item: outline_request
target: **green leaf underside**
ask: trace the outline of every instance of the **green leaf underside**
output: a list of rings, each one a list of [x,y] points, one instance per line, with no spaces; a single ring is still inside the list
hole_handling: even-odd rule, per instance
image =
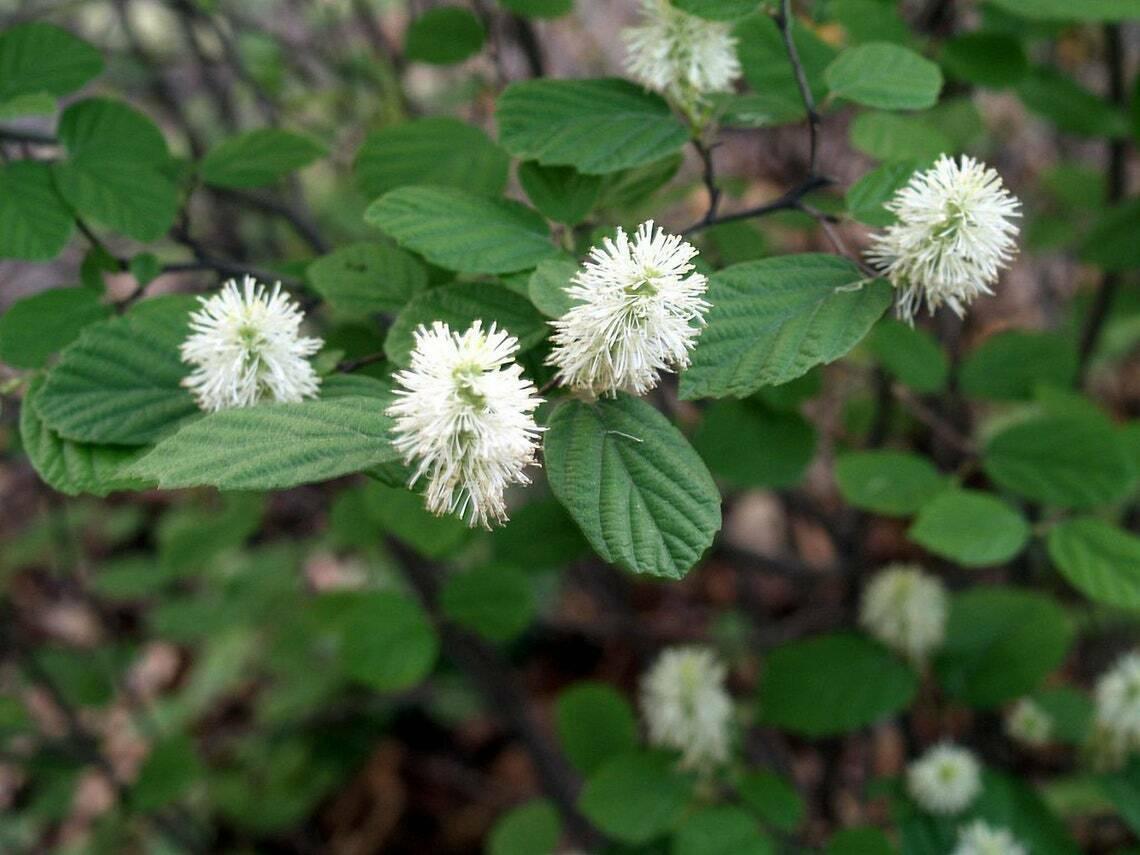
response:
[[[385,354],[395,365],[408,366],[414,345],[414,332],[421,325],[429,328],[436,320],[446,322],[454,332],[463,332],[476,320],[483,320],[483,330],[488,330],[493,322],[519,339],[520,352],[525,352],[542,341],[548,330],[547,322],[528,300],[498,285],[483,283],[457,283],[428,289],[414,297],[393,322],[384,343]]]
[[[854,634],[839,633],[788,643],[774,650],[767,660],[759,692],[762,720],[766,723],[812,737],[843,733],[866,726],[895,714],[909,704],[917,691],[918,678],[914,671],[877,643]]]
[[[296,403],[266,403],[254,407],[219,411],[193,421],[162,441],[130,471],[166,489],[206,485],[225,490],[270,490],[327,480],[398,459],[388,437],[391,421],[383,412],[388,401],[381,397],[353,395]]]
[[[63,350],[58,363],[48,376],[39,400],[39,412],[50,427],[65,438],[81,442],[133,445],[149,443],[198,410],[189,392],[179,385],[190,369],[180,361],[179,346],[187,334],[189,314],[198,303],[191,297],[164,297],[138,304],[128,315],[87,327],[76,341]]]
[[[873,42],[845,50],[828,67],[825,75],[829,86],[834,95],[874,108],[915,110],[934,106],[942,86],[942,75],[938,66],[908,48],[885,42]]]
[[[974,706],[985,708],[996,706],[1036,689],[1047,675],[1062,663],[1072,637],[1072,629],[1064,610],[1047,595],[1013,588],[985,587],[970,590],[955,596],[952,601],[944,645],[935,663],[940,683],[947,692]]]
[[[908,533],[909,538],[935,554],[968,566],[983,566],[999,564],[1012,558],[1024,548],[1030,536],[1029,526],[1021,514],[999,499],[986,493],[972,490],[948,489],[938,494],[921,508]]]
[[[414,257],[387,242],[374,241],[351,244],[338,249],[310,264],[306,272],[312,287],[337,310],[353,317],[366,317],[374,313],[398,311],[416,294],[426,288],[428,281],[427,272]]]
[[[21,405],[20,432],[23,448],[36,472],[51,488],[68,495],[90,494],[102,496],[117,490],[134,489],[144,485],[137,479],[129,478],[121,474],[126,466],[139,458],[142,449],[76,443],[62,439],[43,422],[35,408],[43,382],[37,378],[30,385]]]
[[[357,184],[367,198],[375,198],[399,187],[410,185],[431,185],[453,187],[476,195],[497,196],[505,187],[509,166],[509,156],[479,129],[451,117],[430,117],[398,124],[370,133],[357,154],[355,169]]]
[[[846,354],[863,337],[892,301],[892,288],[880,280],[858,285],[864,278],[852,262],[830,255],[806,254],[744,262],[711,275],[707,298],[713,304],[706,317],[707,324],[692,354],[692,365],[681,375],[680,396],[684,399],[749,395],[764,385],[777,385],[799,377],[817,364],[830,362]]]
[[[721,523],[719,491],[701,460],[677,429],[655,409],[641,400],[623,396],[591,404],[571,400],[560,406],[551,417],[545,440],[544,458],[551,487],[601,557],[638,573],[680,579],[710,546]]]
[[[688,132],[677,120],[664,100],[625,80],[607,78],[590,80],[540,80],[515,83],[507,87],[498,100],[497,115],[501,144],[515,157],[552,166],[572,166],[581,173],[599,175],[654,162],[678,150],[688,139]]]
[[[1131,460],[1111,424],[1105,419],[1074,416],[1044,416],[1016,424],[995,435],[984,450],[983,466],[987,474],[996,484],[1021,496],[1053,506],[1069,508],[1086,508],[1106,504],[1122,497],[1133,483],[1135,476]]]
[[[365,214],[366,221],[381,229],[403,246],[421,254],[430,261],[450,270],[467,273],[498,274],[526,270],[559,252],[551,242],[545,220],[535,211],[515,201],[478,197],[455,189],[423,186],[408,186],[391,191],[369,206]]]
[[[1094,518],[1081,518],[1063,522],[1050,531],[1047,540],[1049,554],[1055,566],[1071,584],[1092,600],[1119,608],[1140,609],[1140,539],[1102,520]]]

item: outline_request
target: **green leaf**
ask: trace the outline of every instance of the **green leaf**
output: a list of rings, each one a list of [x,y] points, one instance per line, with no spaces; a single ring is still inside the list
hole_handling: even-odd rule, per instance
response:
[[[178,348],[188,332],[188,320],[195,303],[192,298],[179,296],[159,298],[137,304],[127,315],[88,326],[62,353],[58,363],[48,376],[39,399],[39,410],[44,421],[64,438],[80,442],[136,445],[149,443],[198,410],[191,396],[180,384],[189,369],[181,362]]]
[[[832,836],[827,845],[826,855],[893,855],[897,851],[892,845],[889,839],[884,832],[877,828],[865,827],[843,829]]]
[[[456,119],[447,117],[430,117],[397,124],[369,133],[355,158],[356,182],[367,198],[372,199],[399,187],[410,185],[434,185],[452,187],[477,195],[500,196],[506,183],[509,167],[509,156],[478,128]]]
[[[21,299],[12,304],[0,318],[0,360],[13,367],[29,369],[42,367],[52,355],[73,341],[87,325],[106,319],[112,310],[102,303],[98,294],[89,289],[76,287],[52,289]]]
[[[1066,21],[1070,20],[1091,21],[1120,21],[1140,17],[1140,0],[1083,0],[1079,3],[1074,3],[1067,0],[992,0],[993,5],[1011,13],[1034,19]]]
[[[488,855],[549,855],[556,851],[561,835],[561,821],[555,805],[545,799],[535,799],[514,808],[499,818],[490,832],[487,850]]]
[[[469,539],[471,531],[459,518],[451,516],[434,516],[425,509],[423,497],[403,487],[395,488],[371,483],[365,494],[369,513],[386,531],[418,553],[428,558],[441,558],[453,553]]]
[[[765,770],[759,770],[748,773],[736,784],[741,801],[767,824],[773,828],[789,834],[795,831],[804,820],[807,810],[805,802],[791,784],[775,773]]]
[[[1077,371],[1077,353],[1070,341],[1056,334],[1007,331],[989,337],[966,357],[961,367],[960,384],[963,392],[970,396],[1000,400],[1032,400],[1039,385],[1070,388]]]
[[[627,210],[644,202],[653,194],[671,181],[679,170],[684,160],[683,154],[676,152],[657,161],[642,166],[620,171],[605,177],[601,197],[597,206],[604,209]]]
[[[880,0],[833,0],[827,7],[829,13],[846,31],[850,41],[857,44],[880,41],[894,42],[905,45],[913,40],[908,26],[900,14],[895,4],[885,3]]]
[[[0,258],[10,258],[28,261],[45,261],[53,259],[63,250],[71,236],[74,224],[73,214],[57,191],[52,178],[51,166],[47,163],[20,160],[0,165]]]
[[[907,534],[910,539],[935,554],[966,566],[985,566],[1003,563],[1020,553],[1028,541],[1030,534],[1029,526],[1021,514],[999,499],[987,493],[971,490],[950,489],[940,493],[922,507]]]
[[[689,14],[715,21],[732,21],[743,17],[755,11],[757,6],[757,0],[670,0],[673,6]]]
[[[1064,610],[1049,597],[1041,593],[1001,587],[983,587],[956,594],[952,598],[944,645],[935,662],[939,682],[949,694],[975,707],[990,708],[1034,691],[1045,677],[1062,663],[1074,633]]]
[[[559,318],[571,309],[575,302],[567,293],[567,289],[580,266],[576,260],[564,258],[555,258],[541,261],[528,279],[528,293],[531,301],[537,309],[549,318]]]
[[[733,33],[738,41],[737,52],[744,76],[752,90],[770,103],[785,122],[796,121],[806,115],[794,72],[780,32],[771,16],[761,12],[742,19],[734,28]],[[792,32],[793,40],[816,104],[821,102],[826,93],[823,78],[825,69],[836,55],[836,50],[823,41],[805,26],[794,26]]]
[[[706,317],[707,324],[692,354],[692,364],[681,376],[680,397],[687,400],[704,397],[747,396],[763,386],[780,384],[800,376],[817,364],[830,362],[846,354],[862,338],[891,302],[892,288],[878,280],[855,287],[864,277],[851,262],[833,255],[805,254],[745,262],[714,273],[709,280],[708,298],[712,305]]]
[[[353,396],[297,403],[267,403],[252,407],[219,411],[190,422],[158,445],[131,469],[131,473],[169,489],[204,485],[226,490],[270,490],[317,482],[364,470],[398,458],[388,436],[391,421],[384,415],[385,399],[375,397]]]
[[[1001,88],[1016,84],[1024,78],[1029,69],[1029,62],[1021,42],[1011,35],[983,31],[962,34],[945,42],[941,59],[942,64],[952,76],[964,81],[988,87]]]
[[[671,855],[774,855],[776,849],[771,839],[762,833],[754,820],[744,811],[732,805],[721,805],[701,808],[687,817],[673,837]]]
[[[177,187],[164,170],[169,167],[169,156],[161,131],[147,118],[124,103],[103,99],[90,99],[70,105],[61,117],[57,135],[70,156],[52,167],[58,189],[67,202],[82,215],[140,241],[150,242],[164,235],[173,224],[179,202]]]
[[[1140,834],[1140,758],[1133,758],[1129,764],[1122,770],[1100,776],[1099,782],[1104,793],[1116,806],[1122,819],[1133,832]]]
[[[499,0],[500,5],[520,15],[533,18],[557,18],[567,14],[573,9],[573,0]]]
[[[557,700],[555,711],[557,732],[560,744],[570,762],[583,774],[591,775],[609,760],[635,750],[637,745],[638,731],[634,713],[625,698],[610,686],[603,683],[584,681],[576,684],[564,691]]]
[[[31,115],[42,116],[53,114],[56,109],[56,99],[46,93],[38,93],[21,95],[0,102],[0,120],[9,120]]]
[[[609,761],[589,777],[581,793],[578,805],[583,814],[605,834],[622,843],[642,844],[664,834],[680,820],[690,797],[691,785],[673,770],[674,761],[671,756],[661,753],[638,752],[620,756]]]
[[[244,188],[268,185],[309,164],[327,153],[325,147],[308,137],[274,128],[262,128],[222,140],[208,151],[201,164],[200,171],[203,182],[217,186],[231,188]]]
[[[1140,266],[1140,243],[1135,240],[1140,223],[1140,200],[1132,200],[1117,206],[1108,208],[1101,213],[1094,227],[1082,244],[1080,254],[1083,261],[1098,265],[1107,271],[1120,272],[1128,271]]]
[[[1080,851],[1068,832],[1065,824],[1056,816],[1028,783],[1018,778],[987,769],[983,774],[983,792],[971,809],[971,814],[986,820],[993,827],[1006,827],[1033,855],[1077,855]]]
[[[856,634],[839,633],[818,636],[785,644],[777,648],[768,656],[759,690],[760,716],[764,723],[810,737],[819,737],[849,732],[888,718],[907,707],[917,691],[918,678],[910,668],[877,643]]]
[[[1094,715],[1093,703],[1083,691],[1067,686],[1042,689],[1032,694],[1032,699],[1051,717],[1053,725],[1053,738],[1070,744],[1079,745],[1084,743],[1087,738]]]
[[[949,374],[949,361],[937,340],[927,332],[892,319],[884,319],[874,327],[867,339],[867,347],[886,371],[917,392],[928,394],[941,391],[945,387]]]
[[[170,804],[184,795],[202,775],[204,770],[198,758],[193,744],[189,737],[183,734],[175,734],[155,744],[144,762],[137,778],[130,788],[130,804],[132,809],[144,813],[149,813]]]
[[[1126,135],[1127,125],[1123,112],[1050,66],[1040,66],[1033,69],[1017,88],[1018,94],[1027,107],[1050,121],[1061,131],[1086,136],[1099,136],[1118,137]]]
[[[419,604],[404,594],[388,591],[376,591],[362,593],[328,594],[321,596],[331,620],[331,628],[338,634],[340,663],[347,675],[377,691],[396,692],[411,688],[429,675],[438,656],[439,642],[428,618]]]
[[[495,531],[491,538],[496,560],[512,565],[531,573],[559,567],[587,556],[590,551],[589,545],[563,507],[554,498],[544,498],[537,501],[532,501],[512,511],[510,524]]]
[[[937,101],[942,85],[942,75],[938,66],[908,48],[887,42],[873,42],[844,50],[828,67],[824,76],[833,95],[871,107],[892,110],[916,110],[933,106]]]
[[[502,274],[532,268],[544,259],[559,253],[551,241],[546,222],[538,213],[513,200],[483,198],[455,189],[414,185],[391,191],[370,205],[365,214],[366,221],[384,231],[404,247],[419,253],[432,262],[447,269],[468,273]]]
[[[843,498],[855,507],[887,516],[908,516],[915,513],[948,486],[948,481],[927,459],[911,453],[886,450],[851,452],[838,457],[835,467],[835,477]]]
[[[1112,606],[1129,609],[1140,609],[1140,539],[1103,520],[1092,518],[1079,518],[1060,523],[1049,532],[1047,543],[1049,554],[1055,566],[1071,584],[1092,600]]]
[[[638,573],[675,578],[683,577],[711,544],[721,524],[719,491],[700,458],[677,429],[654,408],[641,400],[622,395],[590,405],[575,399],[560,405],[551,416],[543,447],[547,474],[554,495],[563,503],[601,558]]]
[[[0,35],[0,103],[20,96],[46,93],[58,97],[66,95],[78,89],[103,70],[102,54],[87,42],[56,26],[41,22],[31,22],[10,27]]]
[[[32,465],[43,481],[57,491],[71,496],[86,493],[102,496],[117,490],[131,489],[141,486],[138,480],[125,477],[120,472],[140,455],[136,449],[117,446],[105,446],[75,443],[62,439],[43,422],[36,410],[42,382],[37,379],[31,383],[22,403],[20,418],[20,434],[22,446]]]
[[[992,437],[985,449],[982,462],[986,474],[999,486],[1026,498],[1048,505],[1066,508],[1086,508],[1107,504],[1125,496],[1135,478],[1135,471],[1122,441],[1106,418],[1046,415],[1017,423]]]
[[[888,162],[867,173],[849,188],[844,198],[849,214],[858,221],[873,226],[883,227],[893,224],[897,218],[883,206],[897,191],[907,184],[914,173],[925,165],[923,161],[915,159]]]
[[[358,242],[340,248],[310,264],[306,272],[312,287],[339,312],[351,317],[364,318],[378,313],[399,311],[414,296],[428,286],[427,271],[414,257],[385,241]]]
[[[527,196],[539,211],[552,220],[571,225],[581,222],[591,211],[599,198],[604,179],[595,175],[585,175],[568,166],[544,166],[532,160],[519,166],[518,178]]]
[[[928,114],[914,115],[901,115],[897,113],[865,111],[858,114],[849,127],[850,141],[854,148],[879,160],[891,160],[914,159],[925,162],[934,161],[940,154],[957,152],[958,148],[948,134],[933,124]]]
[[[438,65],[456,64],[476,54],[482,48],[486,33],[480,20],[469,10],[455,6],[442,6],[429,10],[412,21],[407,32],[405,42],[406,59]]]
[[[581,173],[593,175],[605,174],[658,161],[682,147],[688,139],[688,132],[675,117],[664,100],[624,80],[609,78],[586,80],[537,80],[514,83],[507,87],[497,101],[497,116],[501,144],[515,157],[549,166],[572,166]]]
[[[446,322],[454,332],[463,332],[476,320],[483,320],[483,329],[488,329],[493,322],[519,339],[520,351],[525,352],[543,340],[548,328],[545,320],[526,299],[500,286],[487,283],[458,283],[429,289],[415,296],[398,315],[390,328],[384,344],[385,353],[390,361],[403,368],[410,364],[410,355],[414,347],[414,332],[420,325],[429,326],[436,320]]]
[[[456,572],[448,577],[441,592],[440,605],[445,615],[457,623],[493,641],[504,642],[513,639],[526,629],[535,614],[535,603],[529,580],[523,572],[508,566],[485,565],[466,572]]]
[[[797,413],[776,410],[754,400],[717,402],[707,410],[693,439],[693,444],[714,475],[737,487],[761,487],[780,488],[792,486],[801,480],[815,453],[816,437],[813,425]]]

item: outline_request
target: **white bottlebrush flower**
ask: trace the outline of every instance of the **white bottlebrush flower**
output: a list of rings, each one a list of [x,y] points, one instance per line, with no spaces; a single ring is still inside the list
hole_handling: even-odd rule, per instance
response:
[[[925,573],[915,565],[893,564],[885,568],[874,577],[863,592],[859,617],[861,625],[872,635],[890,648],[914,661],[921,661],[943,643],[948,610],[948,598],[941,580]]]
[[[911,322],[925,301],[931,314],[944,303],[960,316],[979,294],[993,294],[990,288],[1015,254],[1018,229],[1012,220],[1019,215],[1020,202],[1005,189],[996,171],[965,155],[958,161],[943,154],[930,170],[915,173],[885,206],[898,220],[875,237],[867,257],[898,290],[896,310],[901,319]]]
[[[698,251],[679,236],[669,235],[649,221],[640,225],[632,241],[620,227],[615,239],[606,238],[602,247],[592,248],[589,258],[575,276],[566,292],[575,304],[559,319],[554,322],[553,349],[548,362],[557,367],[560,383],[601,396],[627,391],[640,396],[657,385],[661,371],[686,367],[709,304],[703,298],[707,285],[706,277],[693,271],[692,261]]]
[[[959,813],[969,806],[981,792],[981,771],[979,763],[971,751],[950,743],[941,743],[928,750],[922,757],[910,764],[906,776],[907,791],[920,807],[932,814],[951,815]]]
[[[1052,740],[1054,723],[1052,716],[1031,698],[1026,697],[1019,700],[1007,713],[1005,724],[1007,733],[1015,740],[1031,747],[1040,747],[1048,744]]]
[[[1095,687],[1095,723],[1101,739],[1115,756],[1114,760],[1120,761],[1129,753],[1140,749],[1140,651],[1134,651],[1121,657],[1113,667],[1099,678]]]
[[[532,415],[541,402],[533,383],[523,376],[521,367],[513,360],[519,340],[493,325],[486,331],[479,320],[463,333],[453,332],[446,323],[437,321],[429,328],[421,326],[416,330],[410,369],[395,373],[398,400],[386,410],[394,420],[394,445],[408,464],[416,463],[412,484],[427,476],[426,506],[434,514],[456,513],[471,525],[490,528],[507,520],[504,489],[511,483],[530,483],[524,469],[534,463],[540,431]]]
[[[728,24],[704,19],[687,13],[673,6],[669,0],[642,0],[642,23],[638,26],[625,29],[622,34],[627,50],[626,67],[630,74],[646,86],[666,95],[689,110],[707,94],[732,90],[732,83],[741,75],[741,67],[736,54],[736,41]]]
[[[281,402],[296,402],[317,395],[320,379],[308,359],[320,349],[323,343],[319,338],[300,337],[299,333],[304,314],[277,283],[271,292],[247,275],[240,290],[235,280],[227,281],[220,292],[200,299],[203,306],[189,317],[191,333],[181,346],[181,360],[195,367],[193,372],[181,382],[195,397],[201,409],[209,411],[252,406],[265,398]]]
[[[1009,830],[1002,828],[994,828],[982,820],[978,820],[960,829],[957,844],[951,855],[1028,855],[1028,849],[1018,841]]]
[[[732,701],[725,687],[726,668],[711,650],[700,647],[676,647],[663,651],[641,681],[641,705],[650,744],[681,751],[681,767],[705,772],[727,760],[729,753],[731,720],[733,713]]]

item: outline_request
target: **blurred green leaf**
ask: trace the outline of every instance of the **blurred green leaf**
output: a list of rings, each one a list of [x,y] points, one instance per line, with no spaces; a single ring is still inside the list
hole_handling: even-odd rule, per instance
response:
[[[428,10],[414,19],[409,26],[405,38],[405,55],[410,60],[439,65],[449,65],[458,63],[478,53],[483,45],[486,34],[482,22],[470,10],[456,6],[440,6]]]
[[[46,163],[22,160],[0,164],[0,257],[31,261],[45,261],[55,258],[68,243],[74,227],[73,214],[57,190],[52,178],[51,167]]]
[[[873,42],[844,50],[827,68],[825,76],[832,95],[874,108],[894,110],[915,110],[934,106],[942,87],[942,75],[938,66],[908,48],[886,42]]]
[[[16,368],[37,368],[43,366],[51,356],[74,340],[86,326],[107,318],[112,309],[101,302],[99,294],[87,288],[73,287],[46,290],[16,301],[0,317],[0,360]]]
[[[549,855],[555,851],[561,836],[561,820],[556,808],[551,802],[545,799],[535,799],[514,808],[499,818],[490,833],[486,851],[488,855]]]
[[[605,834],[622,843],[643,844],[663,835],[676,825],[681,818],[691,794],[691,784],[673,768],[675,760],[667,754],[639,752],[626,754],[612,759],[593,772],[587,780],[579,798],[578,807],[586,817]]]
[[[275,128],[262,128],[224,139],[209,150],[201,162],[200,173],[204,183],[227,188],[241,188],[258,187],[274,183],[289,174],[306,166],[327,154],[326,148],[309,137]]]
[[[78,89],[103,70],[103,60],[98,50],[85,41],[54,25],[44,22],[29,22],[10,27],[0,34],[0,103],[20,96],[46,93],[57,97],[66,95]]]
[[[887,450],[843,453],[836,461],[835,469],[836,482],[844,499],[853,506],[887,516],[908,516],[917,512],[927,503],[948,487],[949,482],[926,458],[907,452]]]
[[[545,166],[533,160],[520,164],[518,171],[518,178],[529,199],[542,214],[553,220],[570,225],[580,222],[589,214],[599,197],[604,179],[596,175],[585,175],[568,166]]]
[[[968,395],[999,400],[1031,400],[1038,386],[1045,385],[1068,388],[1077,372],[1077,352],[1069,341],[1056,334],[1011,330],[994,335],[986,339],[964,359],[959,380],[963,391]]]
[[[536,607],[530,581],[522,571],[509,566],[495,565],[483,565],[469,571],[452,573],[447,579],[441,592],[440,605],[445,615],[457,623],[493,641],[502,642],[510,641],[524,631],[533,619]]]
[[[1003,563],[1020,553],[1029,540],[1030,529],[1023,516],[1001,500],[987,493],[974,490],[948,489],[939,493],[920,508],[917,517],[907,533],[908,538],[935,554],[967,566],[985,566]]]
[[[867,339],[867,346],[886,371],[917,392],[927,394],[939,392],[945,387],[949,374],[949,361],[939,342],[929,333],[887,317],[875,325]]]
[[[337,249],[313,262],[307,269],[307,276],[313,288],[338,311],[355,318],[364,318],[376,313],[399,311],[414,295],[427,288],[427,274],[423,267],[414,257],[385,241],[370,241],[352,244]]]
[[[762,832],[755,821],[744,811],[732,805],[701,807],[686,818],[673,837],[670,855],[774,855],[776,850],[774,842]]]
[[[555,710],[557,732],[561,746],[571,763],[584,775],[591,775],[609,760],[635,750],[637,743],[637,725],[633,711],[625,698],[610,686],[603,683],[584,681],[567,688],[558,698]]]
[[[714,475],[737,487],[789,487],[799,482],[814,457],[817,439],[815,430],[811,423],[797,413],[775,410],[754,400],[727,400],[717,402],[705,411],[699,427],[693,438],[693,444]]]
[[[916,171],[926,164],[914,158],[886,163],[866,173],[848,189],[845,199],[849,214],[858,221],[870,225],[884,227],[895,223],[896,217],[883,206],[892,198],[898,190],[905,186]]]
[[[1007,34],[981,31],[961,34],[946,42],[941,57],[942,66],[955,78],[987,87],[1000,88],[1014,85],[1024,78],[1029,70],[1028,59],[1020,41]]]
[[[737,785],[737,790],[744,805],[750,809],[766,823],[777,830],[790,834],[796,830],[805,819],[807,812],[807,806],[795,788],[783,778],[768,770],[756,770],[748,773],[741,778]]]
[[[1062,522],[1053,528],[1048,535],[1048,552],[1055,566],[1071,584],[1092,600],[1112,606],[1128,609],[1140,609],[1140,539],[1105,521],[1094,518],[1079,518]]]

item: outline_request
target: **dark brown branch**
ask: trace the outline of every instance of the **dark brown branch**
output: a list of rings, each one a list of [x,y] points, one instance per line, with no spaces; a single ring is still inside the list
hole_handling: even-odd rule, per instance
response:
[[[222,198],[238,202],[248,207],[280,218],[287,222],[300,237],[318,254],[324,254],[330,251],[330,246],[310,217],[304,212],[284,201],[266,194],[229,189],[210,187],[211,192]]]
[[[711,226],[760,217],[781,211],[799,209],[802,199],[811,192],[831,184],[832,180],[823,176],[811,176],[773,201],[768,203],[731,214],[704,220],[691,226],[684,231],[686,235],[700,231]]]
[[[376,352],[352,359],[343,360],[337,364],[335,370],[339,373],[351,373],[369,365],[375,364],[386,360],[386,354],[382,352]]]
[[[701,223],[710,224],[715,221],[721,195],[721,191],[716,182],[715,166],[713,158],[714,145],[707,145],[698,138],[694,138],[693,144],[702,162],[702,178],[708,197],[708,206]]]
[[[775,18],[778,27],[793,69],[798,89],[806,111],[809,134],[809,160],[808,171],[809,177],[816,174],[818,155],[818,142],[820,119],[806,73],[793,37],[793,27],[794,19],[791,7],[791,0],[781,0],[781,4]]]

